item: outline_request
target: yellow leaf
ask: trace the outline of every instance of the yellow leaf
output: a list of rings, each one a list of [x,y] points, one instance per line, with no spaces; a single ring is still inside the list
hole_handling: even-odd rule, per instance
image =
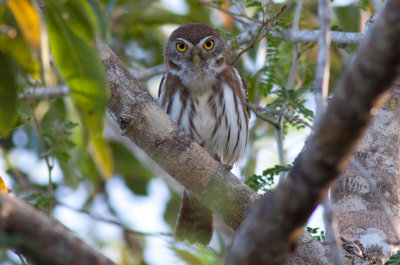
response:
[[[0,177],[0,192],[7,194],[9,193],[9,191],[3,179]]]
[[[398,105],[394,102],[393,101],[390,105],[391,110],[392,109],[395,109],[397,106]]]
[[[6,3],[11,10],[21,30],[22,34],[32,50],[35,52],[39,50],[40,44],[40,25],[39,18],[38,14],[35,9],[32,5],[28,0],[10,0]]]
[[[98,168],[102,176],[106,179],[107,179],[112,175],[114,166],[113,163],[112,151],[106,140],[102,137],[101,133],[94,133],[92,136],[92,143],[94,147],[92,151],[93,158],[97,168]]]

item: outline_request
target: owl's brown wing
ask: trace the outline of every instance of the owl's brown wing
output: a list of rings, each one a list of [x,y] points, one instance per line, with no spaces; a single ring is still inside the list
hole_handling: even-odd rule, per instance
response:
[[[161,80],[159,87],[158,94],[158,98],[160,98],[161,92],[161,90],[165,81],[166,74],[164,74]]]
[[[246,106],[248,102],[248,91],[246,82],[243,76],[239,70],[235,67],[232,66],[234,69],[238,74],[240,78],[241,84],[242,82],[243,93],[245,97],[245,100]],[[251,115],[250,108],[247,105],[247,108],[248,116],[250,119]]]

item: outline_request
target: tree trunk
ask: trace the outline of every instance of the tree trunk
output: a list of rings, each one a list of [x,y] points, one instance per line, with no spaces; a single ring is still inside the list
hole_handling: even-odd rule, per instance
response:
[[[385,105],[374,118],[354,155],[354,160],[361,164],[368,173],[362,172],[355,166],[354,162],[345,170],[332,189],[332,198],[334,210],[337,219],[340,234],[343,239],[347,257],[347,264],[381,264],[400,248],[395,243],[399,240],[396,236],[390,221],[386,215],[379,200],[379,195],[376,190],[381,194],[389,210],[389,214],[396,229],[400,228],[399,200],[400,196],[400,185],[398,180],[400,172],[400,125],[399,120],[400,92],[400,84],[395,84]],[[376,189],[370,186],[367,178],[371,179]]]

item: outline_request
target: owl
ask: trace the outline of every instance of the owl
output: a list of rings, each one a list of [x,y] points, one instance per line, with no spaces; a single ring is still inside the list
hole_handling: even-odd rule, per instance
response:
[[[216,30],[208,25],[195,23],[184,25],[173,31],[164,48],[164,60],[167,70],[161,81],[158,94],[160,104],[166,113],[189,135],[209,153],[229,168],[243,156],[247,145],[250,113],[247,104],[248,99],[245,81],[238,70],[228,63],[227,47],[225,42]],[[207,245],[212,237],[213,225],[213,213],[204,206],[185,189],[175,231],[176,238],[182,241],[186,240],[192,243],[196,242]]]

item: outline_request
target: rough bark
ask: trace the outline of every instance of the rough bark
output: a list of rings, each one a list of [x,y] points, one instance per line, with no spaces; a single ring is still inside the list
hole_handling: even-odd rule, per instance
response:
[[[42,265],[54,264],[61,265],[110,265],[114,263],[92,248],[87,245],[77,238],[65,227],[56,220],[33,208],[26,203],[18,199],[10,197],[0,192],[0,243],[8,248],[12,248],[25,255],[31,261],[35,264]]]
[[[221,164],[214,159],[192,139],[181,130],[177,126],[162,110],[157,102],[144,90],[142,86],[127,69],[109,47],[104,46],[101,53],[107,72],[107,78],[111,94],[108,107],[108,113],[119,125],[123,133],[142,149],[168,173],[215,213],[227,224],[235,230],[246,216],[249,205],[259,198],[256,193],[243,183]]]
[[[381,264],[399,249],[398,241],[389,219],[385,214],[374,187],[370,187],[367,178],[371,178],[374,185],[378,191],[383,197],[389,210],[390,216],[396,228],[400,230],[400,185],[399,181],[400,173],[400,126],[399,119],[400,93],[400,83],[393,87],[388,101],[375,117],[358,147],[354,157],[364,168],[369,173],[367,177],[352,164],[348,167],[338,180],[331,191],[334,210],[340,229],[340,235],[348,245],[351,241],[361,250],[357,253],[349,250],[347,264],[368,264],[372,261]]]
[[[395,76],[395,69],[400,65],[400,1],[394,0],[388,0],[382,14],[364,43],[362,44],[358,53],[350,68],[344,75],[325,114],[321,119],[313,134],[307,142],[305,148],[296,160],[294,165],[286,180],[281,182],[276,189],[266,195],[253,206],[248,217],[242,224],[225,264],[233,265],[238,264],[285,264],[293,250],[307,220],[313,211],[324,198],[330,185],[349,162],[349,157],[371,118],[371,109],[377,106],[378,101],[389,87]]]
[[[308,233],[304,232],[300,238],[297,243],[298,245],[293,256],[288,263],[288,265],[328,265],[332,264],[330,260],[329,254],[329,247],[327,252],[327,246],[323,245],[312,236]]]

